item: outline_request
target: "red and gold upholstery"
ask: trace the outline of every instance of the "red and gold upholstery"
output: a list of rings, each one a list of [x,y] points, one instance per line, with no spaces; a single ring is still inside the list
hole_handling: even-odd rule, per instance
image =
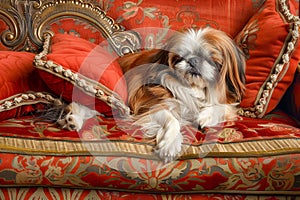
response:
[[[2,39],[0,43],[0,82],[4,84],[1,88],[0,101],[0,199],[173,199],[290,199],[300,194],[300,161],[299,89],[299,76],[296,72],[300,54],[298,44],[298,28],[300,24],[298,14],[299,1],[271,0],[218,0],[198,1],[178,0],[174,1],[142,0],[118,1],[50,0],[27,3],[8,1],[0,5],[0,30]],[[198,28],[204,26],[210,26],[224,31],[235,40],[247,56],[246,82],[246,93],[241,105],[243,110],[238,120],[199,130],[195,127],[187,126],[182,130],[184,137],[183,154],[176,161],[166,164],[160,161],[154,153],[155,139],[144,138],[142,130],[131,122],[118,116],[98,116],[88,120],[79,132],[60,129],[57,124],[42,122],[35,115],[34,111],[59,98],[70,102],[74,97],[74,89],[72,83],[63,72],[69,72],[92,79],[95,85],[117,93],[125,103],[127,92],[119,67],[114,60],[117,56],[132,50],[129,43],[137,41],[141,43],[133,48],[139,49],[160,48],[173,31],[183,31],[187,28]],[[56,63],[52,71],[33,64],[38,61],[34,58],[42,49],[41,31],[51,29],[53,35],[50,50],[41,60],[46,63]],[[112,109],[101,99],[84,96],[83,100],[92,100],[98,111],[108,114]],[[32,22],[25,29],[22,20],[15,20],[11,16],[21,16],[22,11],[39,10],[33,14]],[[37,32],[23,36],[17,25],[28,31],[32,29]],[[61,13],[49,8],[56,5],[58,10],[66,8],[67,19]],[[103,29],[99,30],[98,20],[105,25]],[[106,70],[98,71],[103,62]],[[67,8],[73,6],[79,9],[75,11]],[[49,21],[49,12],[54,12]],[[34,29],[36,24],[42,29]],[[138,39],[132,35],[140,35]]]

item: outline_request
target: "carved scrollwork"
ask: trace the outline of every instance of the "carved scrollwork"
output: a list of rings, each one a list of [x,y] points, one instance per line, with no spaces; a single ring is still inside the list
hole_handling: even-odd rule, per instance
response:
[[[51,24],[60,19],[69,18],[78,19],[84,21],[92,26],[100,32],[104,38],[106,38],[116,52],[120,55],[122,55],[127,52],[133,52],[140,46],[138,36],[132,32],[124,32],[124,28],[118,24],[102,10],[98,3],[91,0],[9,0],[2,0],[0,7],[0,17],[7,25],[9,28],[1,33],[1,43],[5,46],[12,50],[17,50],[21,51],[23,50],[36,52],[41,50],[45,34],[51,32]]]
[[[124,31],[122,32],[116,32],[111,35],[111,40],[110,42],[114,44],[112,45],[111,45],[118,54],[119,55],[125,55],[123,54],[131,53],[141,48],[141,43],[140,36],[136,33],[138,32],[130,31]]]
[[[22,10],[20,5],[21,3],[22,2],[5,0],[2,4],[0,8],[0,15],[1,19],[5,22],[9,29],[1,33],[1,41],[4,45],[13,50],[15,50],[20,43],[24,43],[26,39],[25,35],[22,33],[27,32],[27,27],[25,21],[26,21],[24,13],[24,10]]]

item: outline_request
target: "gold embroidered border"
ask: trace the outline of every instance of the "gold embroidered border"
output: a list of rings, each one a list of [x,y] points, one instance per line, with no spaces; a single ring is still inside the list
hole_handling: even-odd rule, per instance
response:
[[[33,155],[68,156],[87,156],[91,155],[100,156],[117,156],[134,157],[150,159],[158,159],[158,157],[153,153],[154,147],[151,143],[139,143],[116,140],[108,141],[110,140],[100,141],[78,141],[56,140],[37,140],[29,138],[24,138],[6,137],[0,136],[0,153],[13,153]],[[295,153],[300,153],[300,139],[292,138],[281,138],[279,139],[250,141],[235,143],[213,143],[194,146],[185,144],[183,146],[183,153],[181,156],[182,159],[205,157],[253,157],[278,155]]]
[[[276,196],[276,199],[281,200],[294,200],[296,196],[294,195],[299,195],[300,191],[262,191],[240,190],[187,190],[189,191],[169,192],[171,191],[165,192],[161,192],[150,191],[152,195],[157,195],[162,197],[162,199],[170,199],[170,195],[174,195],[178,194],[180,199],[182,199],[183,195],[187,195],[185,199],[194,199],[193,196],[188,196],[195,194],[217,194],[221,195],[223,191],[225,196],[236,194],[241,195],[239,194],[247,195],[247,199],[262,200],[269,197],[264,195],[291,195],[289,196],[283,196],[285,197]],[[87,187],[83,188],[69,187],[52,187],[46,186],[47,190],[53,194],[55,194],[57,189],[59,191],[58,193],[64,195],[62,196],[67,196],[70,192],[77,193],[81,193],[85,190],[88,190],[93,193],[102,193],[98,190],[103,190],[107,192],[111,191],[111,192],[115,193],[116,191],[121,192],[137,193],[135,197],[139,194],[149,194],[149,191],[145,190],[124,189],[119,188],[101,187]],[[1,196],[1,188],[5,189],[9,191],[12,197],[19,197],[17,188],[21,190],[18,192],[26,193],[31,191],[34,186],[37,190],[46,189],[43,187],[32,184],[26,184],[26,186],[22,185],[14,184],[13,186],[9,185],[0,185],[0,198]],[[173,197],[177,199],[179,198]],[[15,199],[17,198],[12,198]]]
[[[289,67],[289,63],[291,58],[291,56],[294,51],[299,39],[299,34],[300,20],[298,16],[294,16],[290,11],[288,6],[286,0],[277,0],[276,2],[278,11],[280,15],[284,17],[285,21],[290,22],[290,29],[280,53],[277,58],[272,69],[270,72],[269,76],[261,87],[259,92],[257,95],[256,100],[254,104],[254,107],[241,109],[239,114],[243,116],[255,118],[259,118],[263,117],[268,107],[269,102],[276,87],[278,83],[282,78],[285,74]]]
[[[9,97],[2,100],[0,100],[0,112],[8,111],[9,110],[26,105],[31,105],[40,103],[49,104],[54,104],[58,105],[62,104],[61,100],[57,98],[55,98],[52,94],[45,92],[33,92],[29,91],[25,93],[20,93]]]

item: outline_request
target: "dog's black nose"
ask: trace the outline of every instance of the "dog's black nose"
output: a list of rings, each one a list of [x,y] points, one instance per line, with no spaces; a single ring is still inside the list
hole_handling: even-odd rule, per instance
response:
[[[199,57],[193,57],[189,59],[188,58],[188,62],[192,67],[196,68],[198,66],[199,68],[199,64],[200,66],[203,61],[203,59]]]

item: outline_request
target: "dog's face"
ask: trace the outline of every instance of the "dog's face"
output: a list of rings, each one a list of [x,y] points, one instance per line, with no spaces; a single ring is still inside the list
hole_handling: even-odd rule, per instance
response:
[[[178,33],[171,37],[164,52],[167,52],[168,61],[168,65],[174,69],[178,75],[183,81],[187,81],[190,86],[201,88],[213,88],[216,92],[220,94],[220,101],[223,103],[231,103],[240,101],[244,90],[244,84],[245,78],[244,72],[245,64],[243,56],[233,42],[224,32],[210,28],[206,28],[195,31],[196,30],[190,30],[184,33]]]
[[[79,131],[82,127],[85,121],[86,120],[94,116],[99,114],[97,111],[93,110],[90,109],[85,106],[73,102],[71,103],[65,107],[63,111],[64,115],[57,120],[57,123],[63,128],[71,131],[74,130]]]
[[[220,67],[213,61],[212,56],[208,49],[205,45],[202,32],[190,31],[184,34],[178,33],[171,38],[169,43],[167,47],[169,52],[169,61],[169,66],[173,67],[180,76],[186,80],[192,85],[196,84],[200,86],[205,86],[210,83],[215,83],[219,74]]]

